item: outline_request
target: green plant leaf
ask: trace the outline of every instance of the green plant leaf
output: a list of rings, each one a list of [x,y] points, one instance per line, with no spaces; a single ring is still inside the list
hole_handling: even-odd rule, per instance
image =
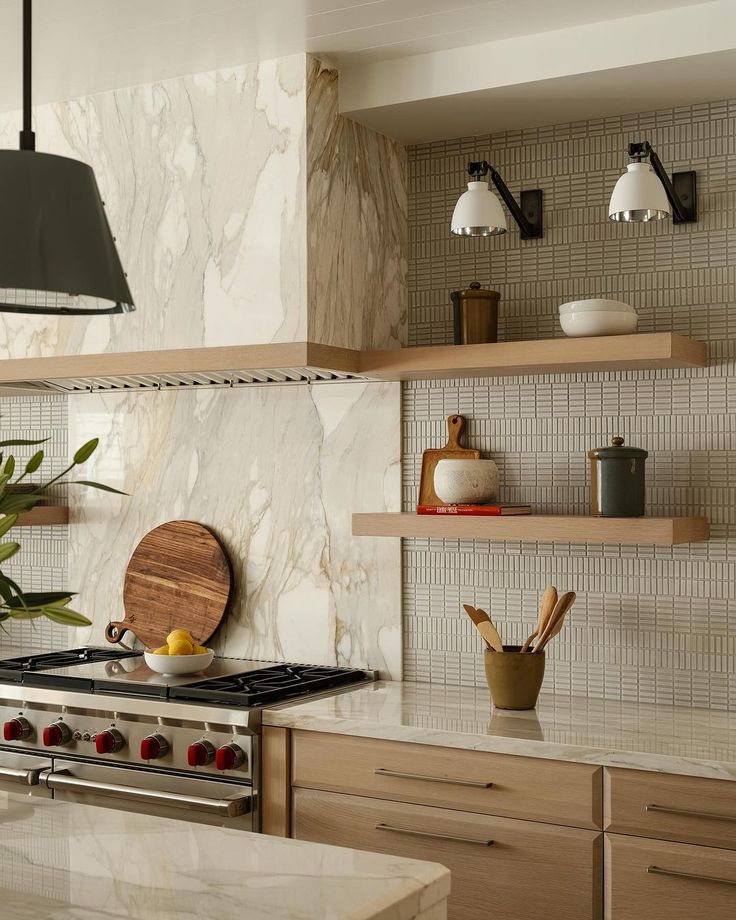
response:
[[[5,463],[4,470],[4,474],[8,476],[8,478],[12,477],[15,470],[15,459],[13,455],[10,455]]]
[[[5,603],[7,607],[13,609],[22,609],[24,606],[28,608],[39,608],[51,605],[62,607],[69,603],[74,595],[74,593],[62,591],[57,592],[26,592],[18,596],[12,597]]]
[[[82,614],[67,607],[51,606],[46,606],[41,608],[43,616],[53,621],[63,625],[78,626],[87,626],[91,625],[91,621]]]
[[[3,600],[7,602],[13,598],[14,594],[8,582],[0,572],[0,596],[2,596]]]
[[[73,457],[73,461],[75,465],[80,465],[87,461],[95,451],[99,443],[99,438],[94,438],[81,446],[76,452]]]
[[[28,475],[36,472],[43,462],[44,456],[44,450],[40,450],[35,453],[32,456],[28,461],[25,468],[25,474]]]
[[[43,615],[40,609],[22,609],[8,611],[10,618],[18,620],[29,620],[36,619]]]
[[[21,548],[17,542],[8,542],[6,543],[0,544],[0,563],[4,562],[16,554]]]
[[[50,440],[50,437],[40,439],[15,439],[0,441],[0,447],[13,446],[38,445],[39,444],[45,443]]]
[[[14,493],[8,494],[0,495],[0,513],[9,514],[13,514],[26,512],[32,509],[43,497],[41,494],[26,493]]]
[[[6,513],[4,517],[0,521],[0,537],[9,531],[16,523],[18,515],[14,513]]]
[[[82,485],[98,489],[104,491],[120,495],[126,495],[130,494],[106,485],[91,481],[83,480],[70,480],[68,484],[71,485]]]

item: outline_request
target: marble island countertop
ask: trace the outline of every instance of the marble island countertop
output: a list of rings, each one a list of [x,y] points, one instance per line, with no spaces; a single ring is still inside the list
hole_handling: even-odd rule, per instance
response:
[[[188,920],[417,920],[444,920],[450,872],[436,864],[251,833],[38,798],[0,791],[0,916],[5,920]]]
[[[736,715],[721,711],[551,695],[541,695],[536,711],[516,712],[492,709],[487,689],[404,682],[380,681],[330,695],[268,709],[263,713],[263,724],[285,727],[542,758],[736,780]]]

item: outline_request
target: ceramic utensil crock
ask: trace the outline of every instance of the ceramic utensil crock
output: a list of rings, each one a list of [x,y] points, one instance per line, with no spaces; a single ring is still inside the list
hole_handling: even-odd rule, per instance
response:
[[[446,504],[479,504],[491,502],[497,498],[499,486],[499,472],[495,462],[487,459],[440,459],[435,468],[433,484],[435,493],[440,500]]]
[[[493,650],[485,650],[485,671],[488,685],[494,706],[499,709],[516,710],[524,710],[533,709],[536,705],[543,681],[545,665],[545,651],[534,654],[520,652],[522,647],[515,645],[503,646],[503,654]]]
[[[454,344],[459,345],[464,344],[497,343],[498,307],[500,296],[499,292],[482,289],[478,281],[471,283],[468,289],[451,292],[450,296],[453,305],[454,325]]]
[[[636,517],[643,516],[645,512],[645,461],[649,452],[640,448],[625,446],[623,437],[613,437],[610,446],[588,451],[591,468],[591,514],[595,516],[614,517]]]

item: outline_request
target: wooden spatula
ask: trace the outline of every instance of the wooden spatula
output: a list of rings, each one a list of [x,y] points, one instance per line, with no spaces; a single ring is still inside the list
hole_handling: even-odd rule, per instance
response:
[[[434,490],[434,472],[438,462],[442,459],[480,459],[480,450],[464,448],[460,446],[460,439],[464,425],[464,418],[460,415],[452,415],[447,418],[448,430],[448,440],[444,448],[424,450],[423,457],[418,500],[419,505],[440,506],[445,504],[437,496]]]
[[[567,592],[559,598],[554,610],[541,635],[537,637],[533,652],[538,652],[542,650],[552,636],[557,634],[561,628],[564,618],[576,599],[576,592]]]
[[[551,585],[545,591],[542,596],[536,629],[527,639],[521,648],[521,652],[527,652],[533,640],[542,633],[555,608],[558,599],[558,595],[556,587]]]
[[[488,646],[495,651],[503,652],[503,644],[499,633],[488,614],[481,609],[477,609],[469,605],[463,605],[466,612],[471,619]]]

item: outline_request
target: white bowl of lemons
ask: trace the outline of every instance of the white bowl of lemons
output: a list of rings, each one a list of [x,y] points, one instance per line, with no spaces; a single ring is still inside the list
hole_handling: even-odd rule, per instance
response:
[[[212,662],[215,653],[211,650],[197,645],[188,631],[183,629],[175,629],[166,637],[167,644],[152,651],[144,650],[144,656],[146,664],[152,671],[167,676],[180,676],[192,674],[205,670]]]

